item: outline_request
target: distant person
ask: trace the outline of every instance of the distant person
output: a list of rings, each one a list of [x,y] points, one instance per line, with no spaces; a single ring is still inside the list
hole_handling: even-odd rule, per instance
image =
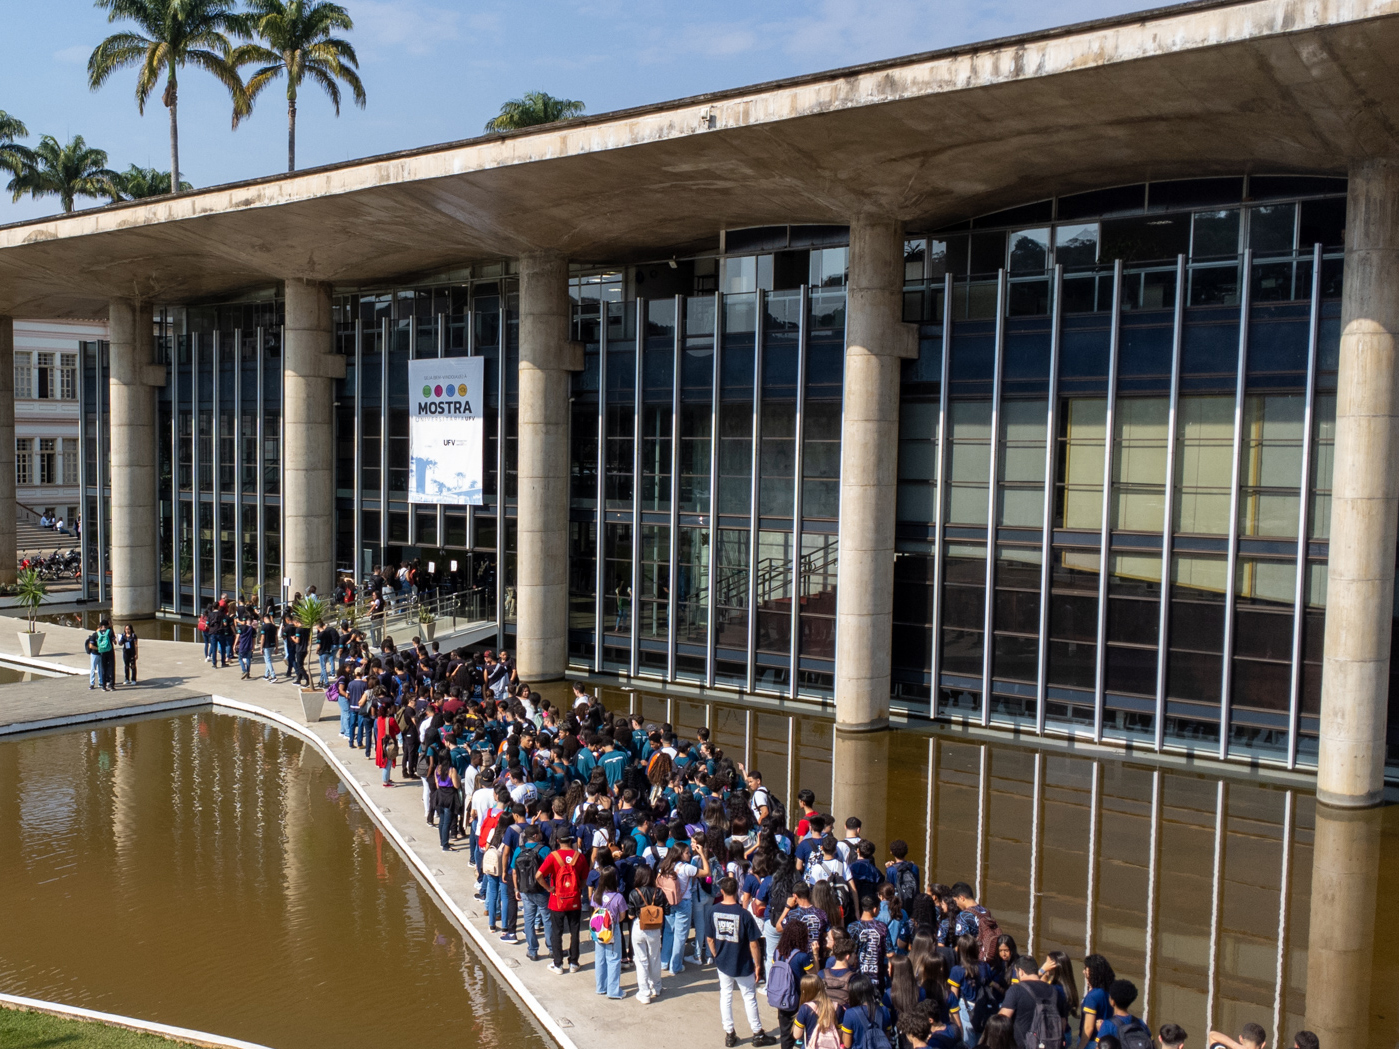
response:
[[[99,683],[103,691],[114,691],[114,685],[116,637],[109,620],[104,618],[100,622],[98,630],[94,636],[99,663]]]
[[[124,668],[124,683],[131,684],[137,683],[138,638],[132,624],[126,624],[119,640],[119,645],[122,651]]]
[[[1238,1040],[1211,1029],[1207,1037],[1207,1043],[1210,1049],[1266,1049],[1267,1035],[1263,1027],[1255,1023],[1245,1023],[1241,1029]]]

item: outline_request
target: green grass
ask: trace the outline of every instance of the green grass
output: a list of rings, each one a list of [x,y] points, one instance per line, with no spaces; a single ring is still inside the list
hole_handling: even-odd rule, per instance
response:
[[[157,1036],[135,1032],[94,1022],[74,1020],[39,1013],[0,1008],[0,1049],[191,1049],[187,1043],[171,1041]]]

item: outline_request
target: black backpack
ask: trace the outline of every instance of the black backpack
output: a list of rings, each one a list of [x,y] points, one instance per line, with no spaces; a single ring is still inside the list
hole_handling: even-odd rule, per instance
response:
[[[1061,1049],[1064,1043],[1064,1020],[1059,1011],[1058,991],[1051,985],[1040,985],[1050,992],[1045,996],[1035,990],[1033,982],[1022,982],[1019,986],[1032,996],[1035,1003],[1032,1021],[1024,1039],[1024,1049]]]
[[[1149,1030],[1140,1019],[1133,1017],[1114,1017],[1112,1019],[1117,1029],[1117,1036],[1121,1049],[1152,1049],[1152,1038]]]
[[[537,892],[541,891],[536,882],[540,865],[539,846],[536,842],[521,847],[517,852],[514,864],[517,891],[524,893]]]
[[[919,888],[913,864],[905,860],[896,864],[892,871],[893,877],[892,881],[897,895],[904,906],[908,906],[918,894]]]

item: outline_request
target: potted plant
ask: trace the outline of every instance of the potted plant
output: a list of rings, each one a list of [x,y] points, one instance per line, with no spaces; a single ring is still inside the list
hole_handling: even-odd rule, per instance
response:
[[[311,595],[300,598],[292,608],[292,616],[299,626],[313,632],[317,625],[324,621],[329,609],[328,603],[317,596]],[[325,698],[324,689],[301,687],[300,693],[305,719],[308,724],[314,724],[320,720],[324,708]]]
[[[27,631],[19,632],[20,645],[24,655],[30,658],[39,657],[46,634],[35,630],[37,613],[47,594],[47,584],[40,578],[37,569],[29,568],[17,574],[15,593],[21,607],[27,609],[29,622]]]
[[[423,604],[418,607],[417,618],[421,628],[422,637],[425,642],[431,642],[434,638],[437,617],[428,605]]]

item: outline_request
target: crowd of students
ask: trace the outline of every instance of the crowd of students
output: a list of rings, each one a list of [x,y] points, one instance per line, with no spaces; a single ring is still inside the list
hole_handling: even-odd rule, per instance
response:
[[[670,726],[608,711],[577,683],[568,709],[541,700],[521,681],[507,653],[440,652],[416,639],[402,650],[337,649],[326,695],[340,705],[342,737],[374,760],[387,787],[396,768],[408,784],[421,785],[425,822],[437,825],[442,850],[468,854],[490,930],[557,974],[578,972],[583,938],[592,940],[596,994],[622,999],[622,970],[635,969],[637,1001],[647,1004],[668,993],[665,982],[690,964],[715,965],[725,1046],[738,1045],[733,998],[739,997],[754,1046],[815,1049],[949,1049],[953,1047],[1143,1049],[1181,1049],[1188,1034],[1170,1022],[1152,1033],[1133,1011],[1139,990],[1098,953],[1075,963],[1059,950],[1038,959],[1024,953],[965,883],[928,883],[901,839],[880,846],[864,837],[858,816],[838,820],[818,810],[811,791],[798,793],[799,811],[790,814],[760,773],[722,753],[704,728],[684,739]],[[1236,1039],[1211,1030],[1204,1043],[1210,1049],[1266,1049],[1263,1029],[1249,1023]],[[763,1029],[757,995],[778,1010],[778,1030]],[[1319,1049],[1315,1036],[1303,1030],[1288,1044],[1297,1049]]]

